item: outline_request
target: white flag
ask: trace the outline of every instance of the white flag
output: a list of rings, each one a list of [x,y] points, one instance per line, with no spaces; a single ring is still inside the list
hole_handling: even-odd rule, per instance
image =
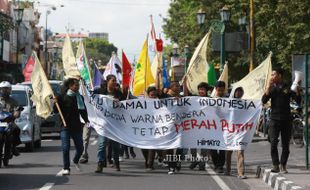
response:
[[[115,76],[116,76],[117,82],[117,83],[121,84],[122,80],[122,64],[120,60],[115,53],[112,53],[112,56],[109,61],[103,74],[104,79],[106,79],[107,76],[111,74]]]

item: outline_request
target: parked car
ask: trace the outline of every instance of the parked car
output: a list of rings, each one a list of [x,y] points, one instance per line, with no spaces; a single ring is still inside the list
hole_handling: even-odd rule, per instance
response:
[[[20,128],[21,132],[20,136],[21,140],[21,142],[26,145],[25,146],[27,151],[33,151],[35,147],[40,149],[41,145],[41,131],[40,126],[36,124],[36,111],[32,101],[31,102],[32,91],[30,87],[22,85],[12,85],[12,91],[11,96],[18,104],[18,105],[23,107],[24,109],[21,113],[20,117],[15,120],[16,125]]]
[[[38,124],[41,128],[42,133],[59,133],[61,128],[61,122],[60,118],[59,113],[55,113],[53,111],[49,117],[45,119],[41,117],[38,116],[37,122]],[[60,95],[61,91],[61,89],[62,81],[53,80],[49,80],[49,82],[55,95]],[[23,82],[22,85],[26,85],[32,88],[32,86],[31,82]],[[52,101],[52,105],[53,107],[53,103]]]

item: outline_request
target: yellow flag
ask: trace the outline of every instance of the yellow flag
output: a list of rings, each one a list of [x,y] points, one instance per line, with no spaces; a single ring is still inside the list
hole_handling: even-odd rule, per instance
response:
[[[147,39],[146,39],[143,46],[140,56],[136,65],[135,70],[133,85],[133,95],[138,96],[143,94],[148,86],[153,83],[155,82],[154,78],[152,74],[149,57],[148,54],[148,48]]]
[[[222,81],[225,82],[226,86],[225,89],[225,93],[227,93],[228,89],[228,67],[227,62],[224,66],[224,68],[218,80],[218,81]],[[211,97],[214,97],[215,96],[215,92],[216,92],[215,88],[214,88],[211,94]]]
[[[64,71],[66,75],[65,78],[71,78],[69,77],[78,78],[80,77],[80,73],[77,67],[76,59],[73,52],[71,43],[70,38],[68,34],[66,34],[66,38],[64,42],[62,53],[62,57],[63,63]]]
[[[162,52],[157,52],[154,58],[152,63],[151,68],[152,73],[155,80],[155,81],[159,80],[160,84],[160,89],[164,88],[163,87],[162,74],[159,76],[159,79],[157,79],[158,76],[157,75],[158,69],[161,69],[161,71],[163,67],[162,64]]]
[[[261,99],[267,86],[267,84],[271,76],[272,68],[271,59],[272,55],[271,51],[267,58],[257,67],[242,79],[236,83],[232,84],[233,88],[231,92],[230,97],[233,97],[233,94],[236,88],[241,87],[243,88],[244,92],[242,99],[252,99],[254,100]]]
[[[198,94],[198,90],[197,87],[199,83],[204,82],[208,82],[208,76],[209,66],[207,60],[207,47],[211,31],[209,31],[204,37],[199,44],[196,49],[190,61],[189,66],[187,72],[187,87],[190,92],[194,94]]]
[[[40,62],[37,57],[36,53],[34,51],[32,55],[35,62],[31,77],[32,88],[34,93],[31,98],[36,105],[36,114],[41,117],[46,118],[49,116],[52,110],[51,105],[50,97],[53,93],[47,78]]]

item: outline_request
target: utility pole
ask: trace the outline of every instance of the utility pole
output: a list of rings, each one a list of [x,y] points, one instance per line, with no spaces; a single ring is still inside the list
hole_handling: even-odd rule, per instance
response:
[[[254,68],[254,41],[255,43],[254,34],[254,0],[250,0],[250,61],[249,72],[251,72]]]

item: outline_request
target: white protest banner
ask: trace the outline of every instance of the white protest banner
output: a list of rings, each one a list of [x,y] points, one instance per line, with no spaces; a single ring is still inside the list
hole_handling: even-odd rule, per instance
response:
[[[262,106],[259,100],[254,101],[237,99],[228,99],[197,97],[191,97],[159,99],[140,99],[121,101],[115,101],[107,96],[94,94],[90,97],[84,96],[91,124],[99,134],[124,144],[135,147],[146,149],[171,149],[180,147],[187,148],[199,148],[229,150],[243,150],[252,140],[261,110]]]

